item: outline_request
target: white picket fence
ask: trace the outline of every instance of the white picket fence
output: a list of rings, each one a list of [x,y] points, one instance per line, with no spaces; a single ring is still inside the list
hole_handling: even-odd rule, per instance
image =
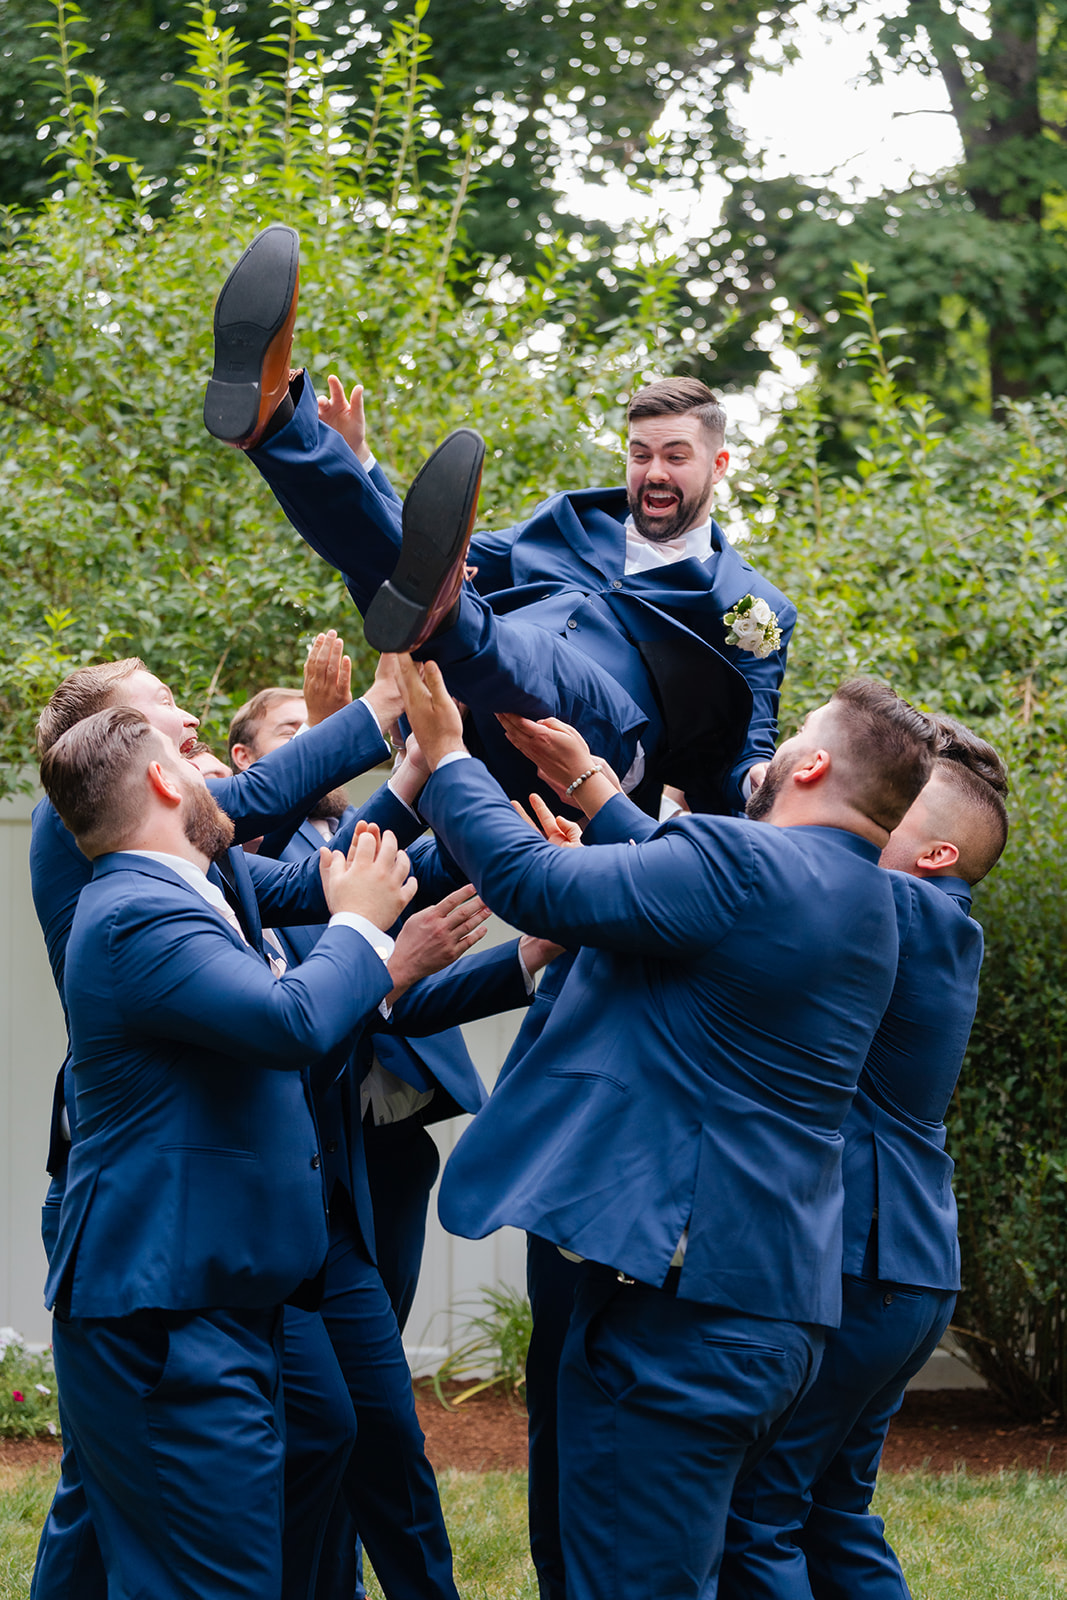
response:
[[[40,1208],[47,1182],[44,1170],[54,1078],[65,1051],[64,1024],[32,903],[28,867],[31,810],[39,795],[13,796],[0,801],[0,1106],[0,1324],[14,1327],[32,1344],[50,1341],[50,1320],[41,1300],[46,1263],[40,1240]],[[431,1371],[462,1336],[464,1315],[476,1308],[481,1287],[504,1284],[522,1289],[525,1279],[525,1250],[522,1235],[508,1228],[483,1241],[469,1241],[444,1233],[432,1201],[423,1270],[407,1331],[408,1354],[415,1372]],[[463,1028],[474,1060],[487,1085],[493,1084],[523,1015],[513,1012]],[[915,1384],[932,1388],[969,1386],[977,1381],[959,1362],[940,1350]],[[468,1119],[459,1119],[433,1127],[444,1161]],[[357,802],[369,794],[381,775],[372,773],[348,788]],[[493,918],[488,936],[491,943],[513,937],[511,931]]]

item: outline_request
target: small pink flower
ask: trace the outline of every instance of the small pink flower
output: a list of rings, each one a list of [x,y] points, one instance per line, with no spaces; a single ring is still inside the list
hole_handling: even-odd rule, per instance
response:
[[[25,1399],[24,1393],[17,1389],[12,1390],[12,1397],[16,1403],[24,1403]]]

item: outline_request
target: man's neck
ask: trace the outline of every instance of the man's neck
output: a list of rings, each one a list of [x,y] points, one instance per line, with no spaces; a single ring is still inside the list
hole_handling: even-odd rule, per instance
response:
[[[765,820],[783,828],[810,826],[833,828],[854,834],[875,846],[880,851],[886,847],[890,834],[885,827],[851,807],[844,805],[825,805],[805,804],[806,797],[785,793],[778,798]]]
[[[181,830],[177,835],[168,829],[143,829],[131,839],[123,842],[121,849],[136,852],[153,852],[175,856],[190,863],[206,874],[211,864],[210,859],[194,846]]]

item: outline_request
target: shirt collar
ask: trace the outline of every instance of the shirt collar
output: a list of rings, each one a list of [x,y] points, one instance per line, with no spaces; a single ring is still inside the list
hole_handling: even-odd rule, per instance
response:
[[[628,516],[624,524],[626,572],[630,573],[670,564],[686,559],[707,560],[712,553],[712,522],[710,516],[699,524],[673,539],[660,544],[650,540],[638,532],[632,516]]]
[[[226,905],[225,898],[220,889],[210,882],[202,870],[194,863],[185,858],[164,852],[143,849],[134,851],[115,851],[114,855],[123,855],[127,854],[144,857],[162,864],[177,874],[216,909],[220,909]]]

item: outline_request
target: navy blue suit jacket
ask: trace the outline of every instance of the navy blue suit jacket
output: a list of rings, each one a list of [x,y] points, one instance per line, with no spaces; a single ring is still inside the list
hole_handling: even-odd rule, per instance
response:
[[[630,698],[631,714],[646,700],[646,673],[663,720],[674,769],[671,775],[703,809],[741,809],[741,782],[753,762],[770,759],[775,750],[778,703],[787,643],[797,616],[793,605],[752,567],[713,525],[713,553],[707,562],[688,560],[640,574],[625,574],[625,488],[599,488],[551,496],[525,522],[501,532],[476,534],[468,558],[477,571],[472,585],[492,611],[558,634],[596,663]],[[393,569],[400,541],[401,505],[378,465],[368,473],[338,434],[320,422],[311,385],[305,384],[291,423],[260,445],[252,457],[302,538],[341,572],[361,611]],[[782,626],[782,647],[764,660],[726,644],[725,612],[748,592],[767,600]],[[708,774],[710,751],[716,764],[724,750],[735,752],[730,770]],[[662,779],[649,775],[656,794],[641,796],[654,809]],[[360,536],[367,522],[382,535],[369,541]],[[494,746],[494,762],[503,762],[511,750]],[[487,742],[495,727],[487,717],[481,720]]]
[[[679,1294],[769,1317],[833,1325],[840,1316],[842,1228],[841,1125],[895,977],[898,942],[892,887],[874,846],[847,831],[822,827],[780,828],[735,818],[683,817],[665,823],[645,842],[564,851],[532,836],[480,763],[464,759],[436,771],[423,795],[422,809],[494,911],[531,932],[582,947],[538,1038],[501,1082],[457,1147],[444,1174],[439,1207],[446,1228],[474,1238],[510,1223],[649,1283],[663,1283],[684,1230],[689,1229]],[[599,812],[585,835],[592,842],[630,837],[642,814],[620,794]]]
[[[208,788],[235,823],[235,838],[253,838],[265,828],[277,827],[287,834],[306,812],[309,796],[316,798],[343,779],[373,766],[387,750],[372,713],[358,701],[270,754],[246,772],[230,779],[206,780]],[[32,893],[57,990],[65,1009],[64,973],[67,944],[79,895],[92,876],[92,867],[46,796],[33,810],[31,833],[30,864]],[[312,864],[281,870],[273,861],[251,857],[235,845],[228,853],[226,877],[251,942],[261,944],[262,923],[310,921],[320,924],[328,912]],[[70,1050],[56,1078],[47,1168],[54,1177],[63,1171],[69,1146],[60,1128],[65,1106],[72,1136],[76,1127],[75,1097],[69,1079]],[[383,786],[332,843],[346,846],[358,817],[392,828],[402,808]],[[210,876],[221,887],[224,879],[214,867]]]
[[[946,1150],[945,1115],[958,1079],[976,1009],[984,940],[980,926],[969,916],[971,893],[965,881],[955,878],[918,878],[891,872],[898,917],[901,955],[891,998],[860,1077],[855,1103],[842,1129],[845,1138],[844,1175],[846,1197],[844,1271],[861,1276],[873,1222],[877,1277],[883,1280],[943,1290],[960,1288],[956,1206],[951,1186],[953,1163]]]
[[[457,1024],[525,1005],[529,1002],[513,943],[484,952],[475,952],[410,988],[394,1005],[388,1022],[379,1011],[369,1014],[357,1037],[313,1072],[316,1110],[326,1155],[327,1193],[339,1180],[350,1195],[370,1258],[375,1258],[373,1211],[363,1148],[358,1087],[376,1055],[385,1068],[420,1091],[434,1090],[434,1099],[419,1116],[422,1123],[479,1110],[487,1095]],[[295,963],[308,959],[325,929],[319,925],[283,929],[283,940]],[[296,832],[283,854],[292,863],[317,855],[323,839],[309,822]]]
[[[622,487],[555,494],[536,508],[529,520],[501,532],[475,534],[468,559],[477,569],[474,585],[499,614],[521,610],[523,619],[554,632],[567,631],[570,641],[605,667],[627,688],[633,671],[633,637],[681,646],[690,634],[725,661],[751,692],[751,711],[746,738],[722,789],[729,806],[742,808],[741,785],[752,764],[773,757],[777,739],[777,715],[787,647],[798,614],[790,601],[750,565],[713,522],[711,556],[707,562],[688,560],[630,575],[624,573],[626,492]],[[765,659],[726,643],[725,613],[748,592],[765,599],[776,614],[783,634],[780,648]],[[670,700],[685,694],[684,684],[672,682],[662,697],[669,726],[674,708]],[[702,677],[690,638],[685,670]]]
[[[362,702],[358,701],[266,756],[243,773],[227,779],[206,779],[208,789],[235,825],[236,844],[275,828],[298,825],[315,799],[383,759],[388,752],[372,714]],[[46,797],[33,810],[30,855],[32,892],[57,990],[63,999],[65,949],[78,898],[93,869]],[[255,897],[240,866],[236,864],[243,907],[255,918]],[[266,874],[256,881],[266,884]]]
[[[165,865],[139,855],[113,854],[100,858],[78,902],[67,951],[65,987],[76,1082],[78,1136],[71,1149],[59,1233],[46,1288],[49,1306],[60,1296],[74,1317],[120,1317],[142,1308],[183,1309],[276,1305],[319,1270],[326,1252],[325,1204],[318,1141],[300,1068],[333,1048],[389,990],[391,979],[383,962],[361,935],[343,925],[327,930],[307,964],[280,980],[198,892]]]

